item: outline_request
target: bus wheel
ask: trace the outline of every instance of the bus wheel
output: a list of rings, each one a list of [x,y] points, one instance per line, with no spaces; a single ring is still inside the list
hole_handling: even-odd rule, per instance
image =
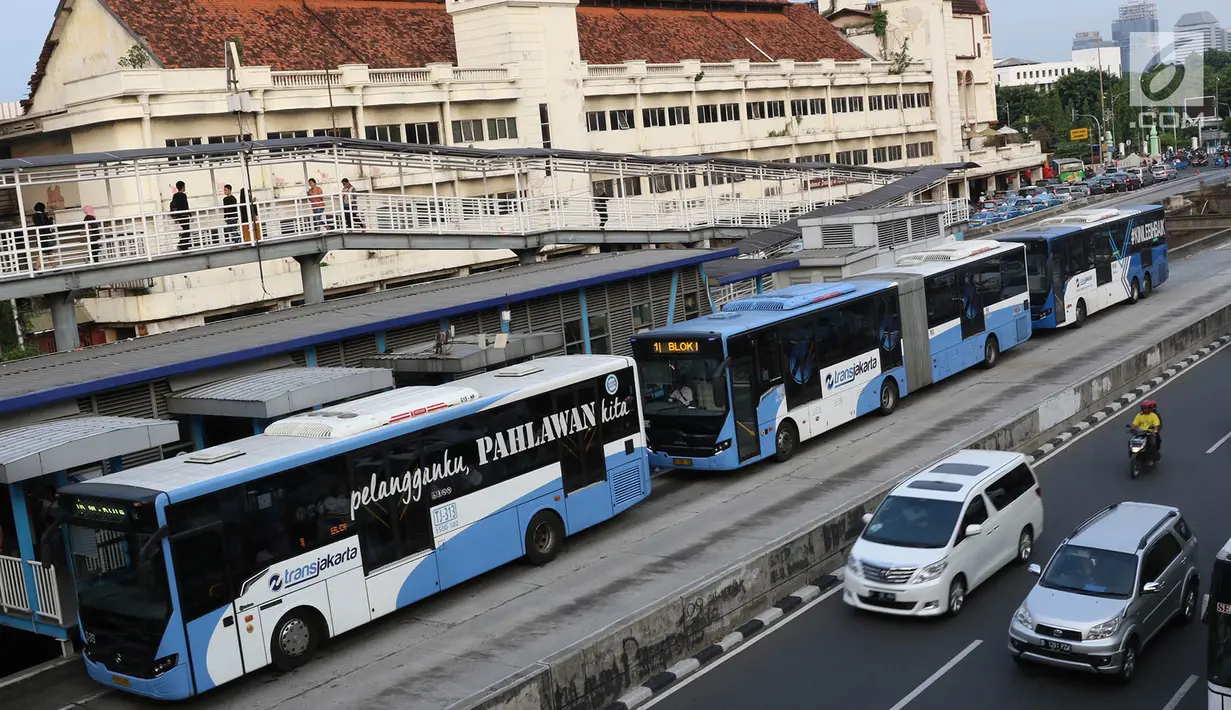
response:
[[[1141,291],[1140,298],[1144,299],[1149,297],[1152,292],[1152,280],[1150,274],[1146,273],[1144,276],[1143,286]]]
[[[1136,303],[1140,300],[1141,296],[1140,286],[1138,281],[1135,277],[1131,282],[1130,286],[1129,301],[1131,303]]]
[[[283,671],[294,670],[306,664],[313,656],[319,641],[318,625],[312,617],[300,609],[289,613],[280,620],[273,632],[271,643],[271,653],[274,666]]]
[[[792,458],[798,448],[799,438],[795,424],[789,420],[783,420],[778,427],[775,439],[776,445],[776,450],[774,455],[774,459],[779,462],[785,462]]]
[[[1084,301],[1079,300],[1074,311],[1076,312],[1073,328],[1079,328],[1083,326],[1087,316],[1086,307]]]
[[[892,377],[884,379],[880,393],[878,414],[882,416],[888,416],[895,410],[899,400],[899,390],[896,382]]]
[[[1000,352],[998,346],[998,341],[994,335],[990,335],[986,340],[985,347],[984,359],[981,365],[984,369],[993,369],[997,363]]]
[[[544,565],[555,559],[561,549],[565,535],[562,522],[558,514],[551,510],[541,510],[533,516],[527,528],[525,544],[527,560],[536,565]]]

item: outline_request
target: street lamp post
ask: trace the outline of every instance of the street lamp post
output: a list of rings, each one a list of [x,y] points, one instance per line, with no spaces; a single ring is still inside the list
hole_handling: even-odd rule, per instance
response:
[[[1099,161],[1100,165],[1104,164],[1104,141],[1103,124],[1093,115],[1077,113],[1074,108],[1073,118],[1084,117],[1091,119],[1095,122],[1099,132],[1098,148],[1099,150]]]

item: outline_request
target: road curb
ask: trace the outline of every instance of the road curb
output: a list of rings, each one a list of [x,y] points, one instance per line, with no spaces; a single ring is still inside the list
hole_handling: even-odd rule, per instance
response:
[[[1193,354],[1177,362],[1158,375],[1120,396],[1099,410],[1061,431],[1026,456],[1032,464],[1050,454],[1070,440],[1131,405],[1179,374],[1224,348],[1231,340],[1231,334],[1227,334],[1200,349]]]
[[[604,708],[604,710],[634,710],[665,692],[680,681],[719,659],[771,627],[792,616],[810,602],[841,584],[841,577],[835,574],[826,574],[774,603],[771,607],[740,626],[720,640],[648,679],[628,691]]]

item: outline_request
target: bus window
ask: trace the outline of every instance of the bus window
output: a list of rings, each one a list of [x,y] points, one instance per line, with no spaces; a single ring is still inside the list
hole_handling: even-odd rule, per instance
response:
[[[1025,251],[1014,250],[1003,255],[1000,261],[1001,299],[1007,299],[1021,295],[1027,292],[1027,266],[1025,258]]]
[[[902,366],[903,358],[901,346],[901,319],[899,311],[897,293],[891,292],[878,294],[873,297],[875,306],[874,316],[877,327],[877,340],[880,347],[880,356],[883,369],[890,369]]]
[[[359,528],[365,573],[369,572],[399,559],[395,528],[396,518],[392,508],[397,496],[390,496],[383,499],[362,503],[353,511],[354,521]],[[362,450],[351,456],[349,462],[351,471],[353,491],[360,492],[373,489],[373,482],[378,486],[389,479],[389,467],[383,446],[373,446]]]
[[[555,392],[553,413],[563,413],[581,422],[571,427],[578,430],[559,439],[559,458],[565,495],[606,479],[605,460],[598,425],[597,401],[593,382],[588,382]],[[695,395],[700,402],[713,399],[713,393],[709,387],[698,387]]]
[[[878,323],[874,319],[875,302],[870,298],[862,298],[845,304],[834,310],[841,315],[841,331],[839,337],[843,346],[838,354],[838,361],[846,360],[858,357],[866,353],[879,350]]]
[[[777,333],[773,331],[763,331],[754,335],[756,346],[756,358],[760,389],[762,392],[771,385],[781,380],[779,356],[779,349]]]
[[[955,272],[946,272],[925,278],[925,294],[928,310],[928,327],[933,328],[959,318],[959,308],[956,296]]]

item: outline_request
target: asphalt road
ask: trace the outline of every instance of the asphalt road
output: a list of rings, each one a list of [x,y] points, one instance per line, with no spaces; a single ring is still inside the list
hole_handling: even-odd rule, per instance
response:
[[[955,619],[917,620],[858,613],[842,604],[840,591],[651,704],[657,710],[861,708],[868,710],[1015,710],[1109,708],[1120,710],[1201,710],[1205,708],[1203,625],[1164,630],[1144,651],[1138,677],[1127,689],[1102,678],[1038,667],[1018,668],[1005,648],[1009,619],[1036,580],[1022,568],[1008,567],[972,593],[962,616]],[[1132,482],[1127,474],[1124,426],[1133,416],[1129,411],[1092,431],[1038,466],[1045,507],[1045,533],[1036,545],[1035,562],[1044,563],[1066,534],[1103,506],[1117,501],[1134,500],[1177,505],[1189,521],[1199,541],[1203,594],[1206,590],[1213,556],[1231,532],[1226,500],[1231,499],[1231,442],[1206,453],[1231,430],[1231,402],[1219,394],[1231,391],[1231,352],[1222,352],[1167,385],[1155,395],[1166,424],[1165,457],[1159,468]],[[975,647],[912,699],[910,695],[976,642]],[[1168,705],[1193,675],[1197,678],[1175,705]]]

